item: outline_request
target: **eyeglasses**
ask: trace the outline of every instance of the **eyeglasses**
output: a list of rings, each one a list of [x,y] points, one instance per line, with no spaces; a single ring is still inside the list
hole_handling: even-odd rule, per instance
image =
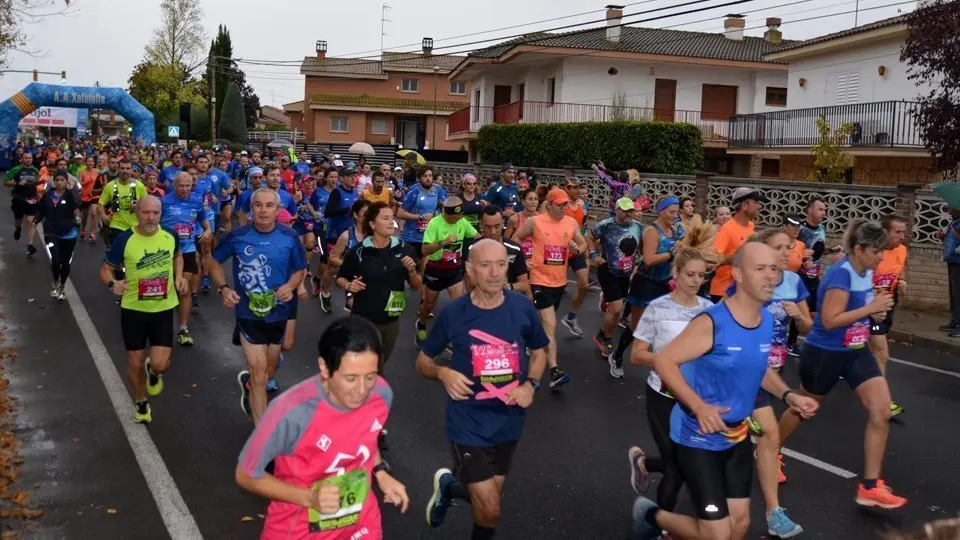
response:
[[[474,186],[472,185],[477,185],[477,182],[466,182],[465,185]]]

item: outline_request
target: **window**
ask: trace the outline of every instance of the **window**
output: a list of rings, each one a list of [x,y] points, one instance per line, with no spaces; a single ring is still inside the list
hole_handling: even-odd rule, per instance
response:
[[[848,72],[837,74],[836,104],[840,105],[849,104],[854,104],[859,102],[859,85],[860,73],[855,71]]]
[[[401,91],[407,93],[419,93],[419,79],[403,79],[401,85]]]
[[[479,122],[480,116],[480,111],[481,89],[477,87],[474,91],[473,114],[472,122]]]
[[[348,133],[348,117],[330,117],[330,132],[337,133]]]
[[[787,88],[777,87],[766,87],[766,92],[765,103],[767,106],[786,107],[787,103]]]
[[[388,135],[388,123],[386,119],[379,118],[375,118],[371,120],[371,124],[370,133],[374,135]]]
[[[548,78],[547,81],[547,86],[546,90],[547,100],[550,103],[555,103],[556,93],[556,78]]]
[[[466,95],[466,82],[459,82],[455,81],[450,83],[449,88],[449,94],[454,95]]]

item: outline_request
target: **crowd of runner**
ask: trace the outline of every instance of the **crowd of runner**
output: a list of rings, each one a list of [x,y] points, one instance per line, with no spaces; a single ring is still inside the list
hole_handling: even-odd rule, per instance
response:
[[[406,512],[410,499],[382,456],[393,391],[381,373],[402,335],[400,315],[415,310],[416,371],[442,384],[448,396],[445,420],[453,467],[437,469],[424,518],[431,527],[441,527],[454,499],[472,505],[474,540],[495,537],[505,481],[523,433],[525,412],[545,384],[554,392],[574,382],[562,368],[557,323],[578,339],[594,324],[593,342],[616,380],[634,365],[647,367],[646,411],[657,454],[634,446],[627,451],[630,484],[639,494],[632,509],[635,538],[744,538],[750,521],[749,502],[755,467],[770,535],[787,539],[803,531],[780,506],[779,485],[787,481],[780,447],[842,379],[853,390],[866,412],[864,479],[856,487],[856,504],[893,510],[907,503],[884,482],[882,468],[891,417],[904,412],[891,398],[885,374],[894,309],[905,288],[905,222],[893,214],[878,223],[854,220],[841,242],[831,245],[824,227],[828,206],[816,195],[806,200],[805,215],[783,215],[779,227],[759,230],[757,220],[767,198],[758,188],[736,188],[729,205],[697,211],[689,198],[646,196],[637,171],[613,172],[598,163],[593,168],[612,193],[608,214],[591,220],[587,183],[571,174],[560,185],[538,182],[534,173],[505,164],[486,190],[471,173],[445,183],[431,166],[408,161],[401,166],[343,163],[339,156],[255,152],[85,141],[44,145],[18,144],[17,165],[9,173],[16,241],[25,240],[27,257],[35,256],[38,225],[51,260],[51,296],[62,301],[76,243],[103,241],[106,253],[98,278],[118,300],[136,423],[153,421],[149,399],[161,394],[174,347],[195,345],[188,321],[202,290],[216,291],[236,318],[233,340],[247,362],[237,376],[241,409],[254,425],[235,472],[238,485],[269,500],[263,538],[383,538],[373,479],[386,501]],[[318,374],[269,401],[284,354],[294,345],[299,305],[315,297],[324,313],[332,313],[335,286],[350,316],[330,320],[318,344]],[[579,316],[594,270],[600,291],[601,320],[583,321]],[[797,364],[802,387],[793,390],[778,375],[790,361]],[[676,514],[678,494],[686,484],[696,515]],[[661,474],[654,501],[644,497],[652,473]],[[568,282],[574,285],[568,310],[561,313]],[[419,306],[408,305],[408,291],[419,292]],[[437,309],[444,290],[451,300]],[[773,404],[784,403],[779,419]]]

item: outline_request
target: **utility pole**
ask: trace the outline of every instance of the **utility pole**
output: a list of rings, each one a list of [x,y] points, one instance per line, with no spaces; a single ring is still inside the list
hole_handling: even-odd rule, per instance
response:
[[[218,134],[217,132],[216,119],[216,81],[217,77],[216,62],[216,55],[211,55],[211,62],[213,62],[211,68],[211,75],[210,79],[211,83],[211,130],[211,139],[216,139]]]
[[[431,145],[431,149],[435,150],[437,143],[436,139],[437,119],[437,111],[438,107],[437,96],[438,78],[439,66],[434,66],[433,70],[434,72],[434,102],[433,121],[433,125]]]
[[[385,18],[386,10],[393,8],[384,2],[381,11],[381,37],[380,44],[381,60],[383,55],[384,47],[385,27],[385,22],[393,22]]]

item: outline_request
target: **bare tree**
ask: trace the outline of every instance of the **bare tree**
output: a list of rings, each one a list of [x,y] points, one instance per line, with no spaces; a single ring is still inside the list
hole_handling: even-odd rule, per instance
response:
[[[195,68],[205,48],[206,42],[202,23],[203,13],[199,0],[162,0],[161,4],[162,20],[161,25],[155,29],[153,38],[146,48],[146,56],[149,61],[159,66],[179,66],[183,69],[189,71]]]
[[[68,14],[74,11],[70,5],[70,0],[0,0],[0,68],[6,67],[7,61],[7,54],[11,51],[16,51],[34,55],[39,51],[23,49],[27,43],[27,37],[24,26],[39,23],[48,17]],[[61,8],[56,7],[62,3],[66,5]]]

